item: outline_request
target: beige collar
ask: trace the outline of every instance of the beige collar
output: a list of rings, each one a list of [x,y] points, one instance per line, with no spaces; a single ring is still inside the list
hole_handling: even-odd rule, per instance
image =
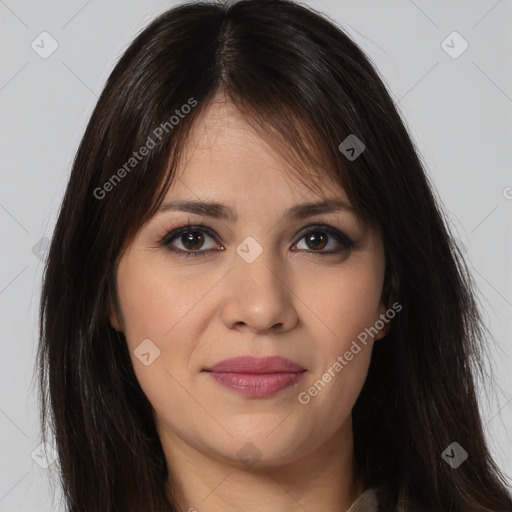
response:
[[[378,501],[376,492],[373,488],[369,488],[362,492],[359,496],[352,504],[346,512],[378,512]]]

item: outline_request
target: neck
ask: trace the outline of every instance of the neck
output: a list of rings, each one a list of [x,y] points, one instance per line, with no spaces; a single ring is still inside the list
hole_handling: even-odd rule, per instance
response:
[[[201,451],[183,441],[173,433],[163,431],[161,436],[169,470],[168,495],[171,502],[178,505],[182,511],[232,512],[242,510],[246,512],[265,512],[270,509],[274,512],[303,512],[307,510],[323,510],[331,512],[345,512],[363,490],[363,485],[354,472],[351,415],[337,433],[315,449],[285,464],[276,466],[275,462],[262,460],[250,467],[246,467],[235,461]]]

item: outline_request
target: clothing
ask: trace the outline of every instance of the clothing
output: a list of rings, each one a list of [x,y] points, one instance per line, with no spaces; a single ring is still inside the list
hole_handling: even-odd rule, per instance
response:
[[[368,488],[359,495],[359,496],[352,504],[346,512],[378,512],[378,499],[376,491],[372,488]]]

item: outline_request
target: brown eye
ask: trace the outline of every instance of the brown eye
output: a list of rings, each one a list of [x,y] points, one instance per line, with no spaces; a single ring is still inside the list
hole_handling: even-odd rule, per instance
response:
[[[313,252],[317,252],[321,254],[329,254],[338,253],[345,250],[349,250],[355,246],[354,242],[344,234],[337,230],[329,226],[314,226],[313,228],[309,227],[305,233],[303,230],[301,240],[304,239],[306,247],[304,249]],[[334,241],[334,249],[332,246],[330,250],[323,251],[332,241]],[[336,249],[336,244],[341,247]]]
[[[204,242],[204,236],[201,232],[197,231],[192,231],[187,234],[181,236],[180,240],[186,250],[197,250],[201,247]]]
[[[199,226],[192,226],[188,225],[170,232],[160,240],[159,244],[167,248],[169,251],[187,256],[201,256],[210,251],[219,247],[218,244],[211,244],[211,246],[204,249],[205,241],[208,238],[214,239],[214,238],[209,229]]]
[[[159,245],[166,247],[171,252],[188,257],[191,256],[205,256],[213,250],[221,250],[219,245],[214,243],[209,247],[204,248],[206,238],[216,239],[209,228],[202,226],[194,226],[188,225],[183,227],[173,230],[159,240]],[[355,246],[354,242],[344,234],[336,229],[329,226],[310,226],[302,231],[302,235],[299,241],[305,240],[305,247],[298,247],[308,252],[322,254],[335,254],[349,250]],[[330,250],[323,250],[327,247],[334,243],[334,247],[330,247]]]
[[[307,246],[314,250],[322,250],[328,242],[328,237],[318,231],[312,231],[305,238]]]

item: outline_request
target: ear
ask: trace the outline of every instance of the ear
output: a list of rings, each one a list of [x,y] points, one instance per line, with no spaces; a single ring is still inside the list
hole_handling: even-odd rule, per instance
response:
[[[111,326],[117,331],[123,332],[122,322],[120,320],[120,315],[118,312],[119,308],[115,300],[109,292],[109,296],[107,308],[107,315],[109,319]]]
[[[376,341],[381,339],[385,337],[388,333],[390,329],[391,325],[391,319],[385,314],[388,309],[384,303],[381,303],[381,307],[379,309],[379,315],[377,319],[375,324],[378,329],[379,327],[379,333],[375,336],[374,340]]]
[[[113,328],[117,331],[122,331],[122,329],[119,321],[117,316],[114,312],[110,312],[109,315],[110,323]]]
[[[378,326],[384,324],[374,339],[379,340],[385,337],[389,333],[393,319],[395,315],[395,310],[390,307],[396,290],[396,281],[393,275],[388,275],[386,271],[385,282],[381,296],[381,300],[379,310],[379,317],[375,320],[378,322]],[[386,314],[391,308],[393,316]]]

